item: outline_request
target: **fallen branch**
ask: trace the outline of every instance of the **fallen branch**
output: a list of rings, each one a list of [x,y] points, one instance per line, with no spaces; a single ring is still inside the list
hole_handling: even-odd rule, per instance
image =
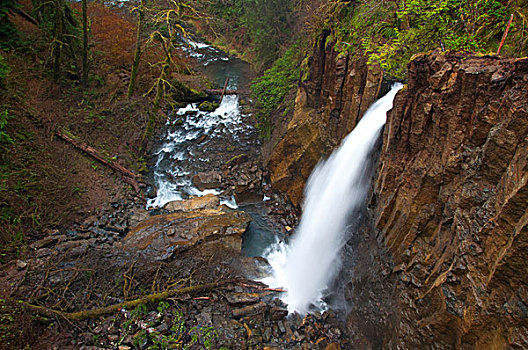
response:
[[[141,304],[144,304],[160,300],[164,300],[172,297],[178,295],[213,289],[226,284],[233,283],[233,280],[225,280],[225,281],[194,286],[152,294],[141,298],[121,303],[95,309],[69,313],[27,303],[28,302],[19,301],[20,304],[27,309],[35,313],[49,317],[60,317],[71,320],[76,320],[78,321],[103,316],[117,312],[123,308],[133,308]]]
[[[514,14],[511,14],[511,15],[504,33],[502,38],[498,49],[496,55],[499,55],[504,44],[506,37],[507,39],[508,32],[510,28],[512,21],[514,17]]]
[[[262,290],[266,291],[279,292],[284,293],[288,291],[282,288],[265,288]]]
[[[115,170],[121,174],[124,181],[131,185],[135,190],[137,194],[140,190],[141,177],[123,166],[116,162],[106,160],[97,150],[90,146],[80,141],[76,140],[60,131],[56,131],[55,133],[58,137],[67,142],[71,144],[75,147],[83,151],[102,163],[106,165]]]
[[[27,12],[20,8],[16,8],[18,9],[10,10],[24,18],[27,21],[37,26],[39,25],[39,22],[30,15]]]
[[[219,101],[219,104],[221,104],[227,88],[230,78],[228,76],[225,81],[224,87]]]

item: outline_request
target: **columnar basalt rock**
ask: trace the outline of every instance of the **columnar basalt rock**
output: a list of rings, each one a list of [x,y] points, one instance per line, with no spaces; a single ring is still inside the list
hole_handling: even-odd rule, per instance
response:
[[[397,292],[399,296],[400,318],[395,343],[402,348],[444,348],[475,349],[528,348],[528,59],[501,59],[494,57],[473,57],[460,54],[435,52],[414,59],[409,67],[408,85],[397,96],[387,122],[377,178],[371,203],[380,243],[388,248],[394,262],[393,275],[397,277]]]
[[[267,166],[271,174],[272,185],[277,190],[284,192],[296,207],[302,203],[304,185],[314,167],[322,157],[330,153],[355,126],[365,111],[378,96],[381,88],[383,77],[381,70],[378,65],[368,65],[365,58],[353,59],[348,54],[340,54],[333,50],[334,42],[327,42],[328,33],[323,33],[313,48],[313,53],[309,60],[309,70],[300,83],[296,98],[294,114],[283,126],[276,126],[277,130],[272,141],[272,150],[267,160]]]

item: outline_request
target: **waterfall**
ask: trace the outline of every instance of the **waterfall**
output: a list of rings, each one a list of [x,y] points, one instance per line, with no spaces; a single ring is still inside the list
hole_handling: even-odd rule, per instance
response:
[[[386,121],[386,112],[392,108],[393,98],[402,85],[395,83],[390,92],[372,105],[355,128],[343,141],[340,147],[325,161],[320,162],[311,174],[306,186],[302,218],[289,244],[279,243],[270,248],[266,255],[272,269],[271,276],[262,281],[273,287],[281,287],[287,290],[283,298],[290,312],[305,314],[315,309],[322,310],[325,306],[323,299],[340,269],[340,251],[347,239],[346,234],[351,214],[364,203],[370,184],[367,172],[369,157],[376,142],[380,131]]]

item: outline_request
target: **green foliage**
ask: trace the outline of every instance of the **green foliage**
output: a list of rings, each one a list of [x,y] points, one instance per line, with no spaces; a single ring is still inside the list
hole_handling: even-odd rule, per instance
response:
[[[17,32],[15,27],[9,20],[8,16],[10,11],[17,7],[17,2],[14,0],[0,0],[0,48],[5,49],[9,49],[16,45],[18,38]]]
[[[213,19],[210,24],[217,36],[226,33],[232,33],[226,40],[231,42],[235,41],[239,44],[254,57],[253,62],[258,71],[262,67],[268,67],[274,60],[278,58],[282,47],[290,43],[292,38],[290,34],[292,23],[294,1],[288,0],[208,0],[200,4]]]
[[[65,70],[70,78],[80,77],[80,70],[77,59],[82,50],[82,29],[76,17],[79,15],[74,12],[69,4],[64,0],[32,0],[34,17],[38,19],[40,27],[49,43],[50,51],[50,56],[47,60],[47,63],[52,66],[53,77],[57,82],[62,76],[61,71]]]
[[[9,65],[5,62],[4,58],[0,55],[0,86],[2,85],[3,81],[7,76],[10,73],[11,69]]]
[[[495,53],[511,13],[517,14],[518,26],[513,25],[509,38],[513,41],[518,41],[519,45],[507,46],[503,53],[516,51],[518,55],[526,54],[528,49],[526,42],[525,24],[526,0],[512,1],[484,0],[469,1],[453,0],[406,0],[395,2],[381,2],[372,0],[359,3],[333,2],[325,10],[326,20],[323,28],[331,30],[329,41],[334,42],[337,50],[344,52],[348,51],[357,56],[366,55],[371,63],[379,63],[388,75],[400,79],[405,77],[407,64],[413,55],[435,49],[465,51],[480,53]]]
[[[6,128],[8,121],[11,117],[9,114],[8,110],[3,110],[5,111],[0,112],[0,149],[5,148],[6,143],[7,144],[13,144],[14,142],[13,138],[7,133]]]
[[[171,305],[166,301],[160,301],[156,308],[159,318],[166,320],[170,319],[169,330],[162,333],[158,332],[155,328],[141,329],[137,330],[137,324],[147,315],[149,310],[146,305],[142,304],[138,305],[135,309],[130,312],[130,317],[122,325],[125,331],[124,339],[127,334],[133,334],[133,344],[135,348],[145,348],[151,350],[188,349],[216,349],[215,345],[217,336],[216,330],[212,327],[204,327],[200,325],[194,325],[189,328],[184,316],[181,312],[171,310]],[[154,325],[148,324],[149,328]],[[220,348],[220,350],[225,350],[225,348]]]
[[[286,97],[296,89],[300,74],[300,63],[302,56],[301,45],[298,43],[289,48],[281,58],[277,59],[271,68],[265,71],[263,75],[253,81],[251,86],[252,94],[255,101],[257,124],[263,138],[269,138],[271,131],[271,118],[272,114],[278,112],[286,115],[294,108],[293,99],[286,99]]]

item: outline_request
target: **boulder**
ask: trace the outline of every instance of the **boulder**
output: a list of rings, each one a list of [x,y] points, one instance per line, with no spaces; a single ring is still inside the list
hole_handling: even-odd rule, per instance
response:
[[[267,309],[267,305],[263,302],[261,300],[261,302],[241,308],[232,310],[233,316],[235,318],[239,318],[249,316],[251,316],[264,313]]]
[[[162,256],[177,249],[192,246],[204,241],[220,240],[227,245],[237,249],[241,248],[242,235],[251,221],[251,217],[245,212],[220,209],[199,209],[191,211],[180,211],[168,214],[157,215],[145,220],[132,228],[128,234],[123,240],[123,249],[141,251],[148,255],[152,255],[156,257]]]
[[[195,175],[192,180],[194,186],[195,186],[202,191],[208,189],[214,189],[220,187],[222,180],[222,175],[217,171],[213,170],[206,172],[202,172]]]

